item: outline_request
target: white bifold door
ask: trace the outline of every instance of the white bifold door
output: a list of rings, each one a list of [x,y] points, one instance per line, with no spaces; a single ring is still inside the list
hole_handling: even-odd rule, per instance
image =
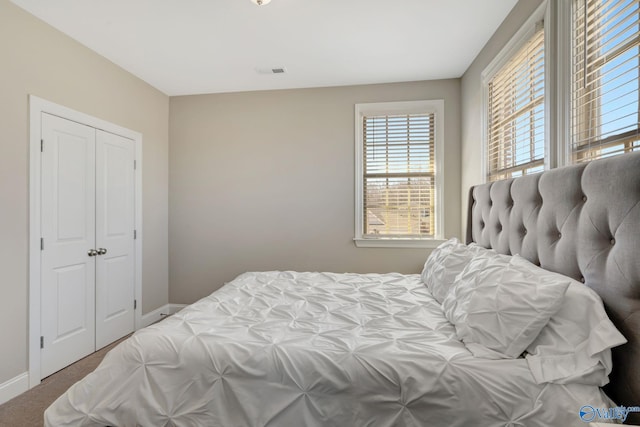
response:
[[[135,269],[134,246],[134,142],[126,138],[48,114],[42,113],[41,198],[41,228],[42,232],[41,271],[41,376],[45,377],[133,331],[134,327],[134,291]]]

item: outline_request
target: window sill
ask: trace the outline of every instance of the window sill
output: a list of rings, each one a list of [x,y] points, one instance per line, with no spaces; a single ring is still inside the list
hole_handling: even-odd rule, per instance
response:
[[[432,249],[447,241],[442,239],[419,239],[383,238],[378,239],[362,238],[354,238],[355,245],[358,247],[379,248],[428,248]]]

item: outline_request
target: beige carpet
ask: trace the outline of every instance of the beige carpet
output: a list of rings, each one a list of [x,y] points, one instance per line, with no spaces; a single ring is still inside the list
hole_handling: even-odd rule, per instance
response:
[[[0,406],[0,427],[43,427],[43,415],[46,408],[68,389],[72,385],[94,370],[100,363],[107,352],[127,337],[126,337],[94,353],[58,372],[42,380],[41,384]]]

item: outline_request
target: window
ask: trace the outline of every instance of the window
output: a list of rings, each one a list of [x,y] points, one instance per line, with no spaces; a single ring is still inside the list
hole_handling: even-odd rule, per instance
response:
[[[572,0],[571,21],[572,46],[571,83],[571,115],[570,120],[571,160],[575,163],[623,153],[640,149],[639,114],[639,63],[640,29],[639,24],[640,8],[638,0]]]
[[[361,246],[428,247],[440,243],[436,240],[442,234],[441,198],[442,178],[437,172],[441,170],[439,158],[442,152],[443,110],[443,100],[427,101],[362,104],[356,104],[356,245]]]
[[[528,31],[524,37],[519,37],[521,46],[511,55],[501,55],[492,68],[498,70],[485,73],[485,81],[487,97],[486,128],[486,180],[493,181],[538,172],[544,170],[545,156],[545,54],[544,25],[539,21],[532,32]],[[514,52],[512,47],[508,53]]]
[[[559,0],[544,1],[483,73],[484,98],[483,125],[485,176],[490,181],[541,171],[546,167],[556,167],[640,150],[640,0]]]

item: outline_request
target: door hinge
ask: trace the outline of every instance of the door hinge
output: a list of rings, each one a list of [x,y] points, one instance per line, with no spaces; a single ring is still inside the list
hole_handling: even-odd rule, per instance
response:
[[[134,299],[134,310],[138,309],[137,308],[137,301],[138,300]]]
[[[42,252],[44,249],[44,240],[42,237],[40,240],[40,246]]]
[[[43,349],[44,347],[44,336],[41,336],[40,339],[40,348]]]
[[[43,139],[41,139],[41,152],[43,152]]]
[[[137,168],[137,162],[138,161],[134,160],[134,170],[138,169]]]
[[[133,234],[134,240],[137,239],[137,230],[134,230]]]

